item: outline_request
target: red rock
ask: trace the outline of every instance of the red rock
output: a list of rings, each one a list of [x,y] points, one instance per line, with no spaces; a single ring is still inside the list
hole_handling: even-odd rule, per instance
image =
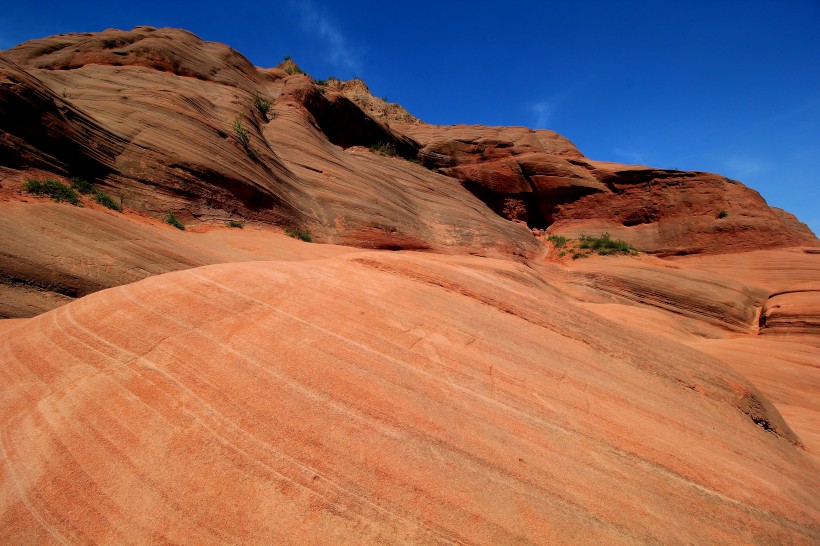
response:
[[[220,265],[167,274],[89,296],[6,330],[0,339],[3,391],[0,401],[3,457],[0,503],[2,540],[114,542],[137,539],[189,542],[446,541],[491,543],[570,541],[813,542],[818,535],[817,466],[793,441],[778,414],[747,381],[714,359],[678,343],[631,332],[555,296],[531,269],[502,260],[370,254],[310,262],[259,262]],[[756,420],[780,432],[767,432]]]
[[[0,317],[34,317],[0,321],[0,543],[409,543],[817,543],[820,539],[820,396],[820,253],[815,236],[792,215],[768,206],[755,191],[717,175],[592,161],[556,132],[500,127],[427,125],[371,94],[362,81],[316,83],[290,60],[275,68],[259,69],[226,45],[203,42],[185,31],[139,27],[131,31],[63,35],[25,43],[0,55]],[[110,211],[86,195],[81,208],[30,195],[21,189],[26,177],[63,179],[84,176],[125,205],[124,213]],[[574,259],[553,235],[597,235],[606,231],[652,254]],[[184,233],[160,221],[170,209],[187,225]],[[308,232],[320,245],[285,237],[281,230]],[[227,220],[244,220],[244,229],[228,229]]]

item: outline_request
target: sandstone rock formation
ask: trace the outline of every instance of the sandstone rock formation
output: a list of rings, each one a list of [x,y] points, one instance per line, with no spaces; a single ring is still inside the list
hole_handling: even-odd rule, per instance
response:
[[[806,226],[787,213],[769,207],[758,193],[736,181],[710,173],[674,171],[589,160],[566,139],[551,131],[534,131],[522,127],[438,126],[408,124],[397,126],[424,146],[418,156],[426,166],[458,179],[493,210],[502,215],[511,201],[518,202],[526,213],[516,215],[530,226],[569,236],[606,232],[626,239],[645,251],[663,254],[685,254],[749,250],[787,245],[816,244],[816,238]]]
[[[590,160],[556,132],[513,127],[431,126],[370,93],[363,81],[315,81],[289,59],[276,68],[258,68],[228,46],[203,41],[183,30],[141,27],[38,39],[0,53],[0,468],[0,543],[542,543],[820,543],[820,243],[793,215],[770,207],[754,190],[715,174],[673,171]],[[26,179],[66,180],[83,177],[123,204],[123,212],[111,211],[87,194],[79,207],[25,192]],[[573,259],[563,239],[606,232],[632,243],[641,254]],[[179,231],[161,220],[171,210],[188,229]],[[308,229],[317,245],[284,236]]]
[[[494,543],[567,541],[620,542],[814,542],[818,537],[817,466],[776,411],[750,383],[717,360],[678,343],[634,332],[573,305],[526,267],[506,261],[412,255],[356,254],[324,261],[227,264],[167,274],[92,295],[13,327],[2,344],[4,492],[0,497],[4,541],[127,542],[133,537],[186,542],[449,542]]]

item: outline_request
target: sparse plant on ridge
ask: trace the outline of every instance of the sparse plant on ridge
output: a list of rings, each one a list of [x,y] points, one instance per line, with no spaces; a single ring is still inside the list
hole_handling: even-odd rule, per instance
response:
[[[250,147],[250,130],[243,124],[244,117],[241,113],[233,120],[233,128],[236,139],[242,146],[248,155],[252,160],[256,158],[255,154]]]
[[[639,251],[629,243],[620,239],[613,239],[609,233],[604,233],[597,237],[582,234],[579,239],[570,239],[566,237],[557,235],[549,235],[547,238],[553,245],[557,249],[561,249],[558,255],[559,259],[569,254],[573,260],[581,258],[585,258],[589,257],[593,254],[597,254],[601,256],[614,255],[638,255]]]
[[[243,229],[244,225],[244,222],[236,220],[231,220],[227,222],[226,221],[226,225],[231,228],[236,228]]]
[[[604,233],[598,237],[589,236],[581,234],[580,243],[577,248],[596,252],[600,255],[621,254],[637,254],[637,250],[628,243],[620,239],[615,240],[611,238],[610,233]]]
[[[548,236],[548,240],[553,244],[555,248],[564,248],[567,243],[567,238],[563,236],[552,234]]]
[[[284,233],[290,237],[294,238],[299,239],[305,242],[312,242],[312,238],[310,232],[308,228],[302,228],[304,229],[289,227],[284,228]]]
[[[291,75],[304,74],[304,73],[293,60],[291,56],[284,56],[283,60],[287,64],[284,68],[285,72]]]
[[[93,183],[87,181],[78,177],[72,177],[69,181],[73,189],[82,194],[91,194],[95,192]]]
[[[253,101],[253,105],[264,119],[267,120],[268,113],[272,105],[271,101],[257,92],[254,96]]]
[[[27,179],[22,188],[31,195],[42,195],[50,197],[54,202],[67,202],[76,206],[82,206],[82,202],[79,195],[75,189],[68,185],[53,179],[39,180]]]
[[[110,209],[118,212],[122,212],[122,198],[120,198],[120,203],[118,203],[109,195],[97,189],[93,183],[78,177],[74,177],[70,179],[71,187],[81,194],[93,196],[96,202]]]
[[[120,212],[122,211],[122,207],[121,203],[117,203],[112,197],[105,193],[100,191],[95,191],[94,196],[96,202],[110,209]]]
[[[185,230],[185,226],[175,215],[172,210],[168,212],[164,219],[165,223],[166,223],[181,230]]]
[[[722,209],[716,216],[716,218],[721,219],[722,219],[728,216],[728,212],[726,209]]]
[[[237,140],[243,147],[247,148],[249,144],[250,140],[250,133],[248,129],[244,126],[243,121],[244,117],[241,113],[233,120],[233,128],[235,136]]]
[[[394,143],[386,142],[380,142],[369,147],[372,152],[380,154],[387,157],[391,157],[395,156],[397,152],[396,147]]]

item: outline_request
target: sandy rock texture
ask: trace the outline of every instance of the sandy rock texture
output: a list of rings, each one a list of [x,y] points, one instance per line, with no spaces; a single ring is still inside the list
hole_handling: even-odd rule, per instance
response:
[[[423,144],[418,157],[426,166],[458,179],[473,193],[500,215],[524,222],[531,227],[567,236],[596,235],[605,232],[628,240],[645,251],[661,254],[715,253],[818,243],[814,234],[793,216],[779,209],[769,207],[758,193],[737,181],[712,173],[679,171],[590,160],[565,138],[552,131],[535,131],[522,127],[448,126],[400,124],[398,128]]]
[[[136,536],[150,541],[255,543],[336,541],[509,543],[518,542],[815,542],[820,537],[817,466],[779,414],[751,383],[716,359],[683,344],[638,333],[576,306],[524,265],[490,259],[373,253],[302,262],[253,262],[210,266],[162,275],[92,295],[11,327],[2,338],[2,454],[0,514],[5,542],[131,542]]]
[[[63,175],[85,177],[116,188],[136,211],[159,216],[171,208],[188,220],[205,221],[235,216],[286,226],[309,226],[319,240],[368,247],[415,248],[527,255],[537,247],[529,231],[496,216],[453,178],[442,176],[401,158],[415,159],[419,144],[366,113],[342,94],[301,74],[291,74],[281,69],[258,69],[229,46],[203,41],[184,30],[138,27],[130,31],[62,35],[26,43],[1,53],[0,71],[0,157],[13,157],[4,165],[19,169],[37,167]],[[389,145],[397,157],[387,157],[367,151],[368,146]],[[55,136],[46,142],[36,139],[43,125]],[[31,158],[18,152],[21,142],[31,142]],[[271,103],[264,113],[253,103],[257,96]]]
[[[364,82],[315,81],[290,59],[275,68],[256,68],[238,52],[180,29],[141,28],[61,35],[27,42],[0,55],[0,544],[335,544],[339,543],[578,544],[819,544],[820,527],[820,243],[807,227],[742,184],[718,175],[594,161],[557,133],[518,127],[434,126],[371,94]],[[69,181],[82,177],[123,206],[122,212],[106,208],[88,193],[75,206],[28,193],[27,180]],[[605,233],[626,240],[642,252],[572,259],[579,236]],[[185,227],[183,232],[162,221],[170,210]]]

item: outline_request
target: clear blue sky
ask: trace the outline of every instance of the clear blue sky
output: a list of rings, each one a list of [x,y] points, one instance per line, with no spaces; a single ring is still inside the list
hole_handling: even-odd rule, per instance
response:
[[[0,0],[0,50],[30,39],[63,32],[127,28],[139,25],[184,27],[205,39],[227,43],[261,66],[274,66],[289,54],[314,78],[361,76],[376,94],[398,102],[430,124],[474,123],[554,129],[572,140],[587,156],[595,159],[641,163],[658,167],[717,172],[739,180],[761,192],[770,203],[794,213],[820,234],[820,1],[787,1],[604,1],[455,2],[418,0],[413,2],[296,1],[166,2],[36,2],[36,10],[27,2]]]

